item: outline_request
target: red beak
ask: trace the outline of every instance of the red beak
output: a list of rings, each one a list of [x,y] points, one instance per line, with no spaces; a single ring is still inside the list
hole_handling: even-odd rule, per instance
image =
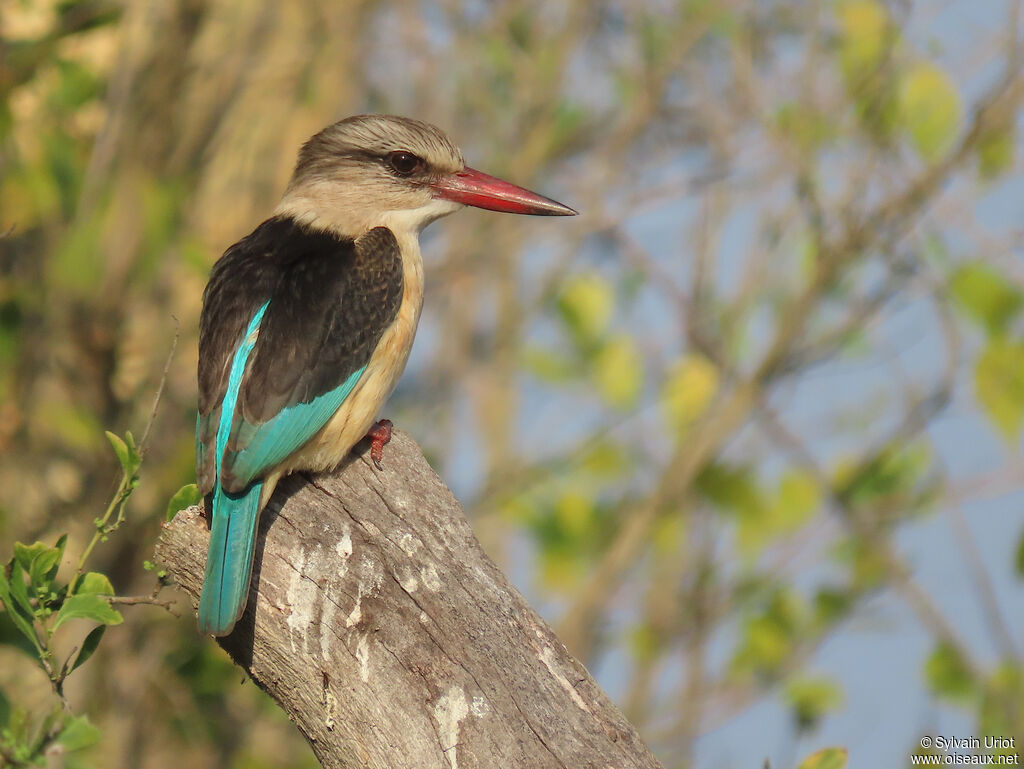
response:
[[[578,215],[575,210],[553,200],[471,168],[467,167],[460,171],[440,178],[431,185],[437,197],[466,205],[494,211],[519,214],[554,216],[565,216]]]

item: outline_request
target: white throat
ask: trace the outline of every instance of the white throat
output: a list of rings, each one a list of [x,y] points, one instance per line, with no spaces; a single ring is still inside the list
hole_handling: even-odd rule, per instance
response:
[[[389,228],[401,242],[404,236],[418,237],[421,231],[429,224],[462,208],[461,204],[441,199],[433,199],[427,204],[415,209],[409,209],[388,211],[381,215],[378,221],[372,224],[370,228],[377,226],[384,226]]]
[[[408,236],[416,237],[428,224],[461,208],[461,204],[441,199],[432,199],[424,205],[413,209],[383,209],[370,205],[368,201],[354,199],[349,192],[344,195],[338,194],[338,188],[330,184],[322,187],[307,187],[300,190],[287,192],[274,211],[274,215],[289,217],[304,225],[333,232],[343,237],[356,238],[377,226],[385,226],[392,230],[401,243]]]

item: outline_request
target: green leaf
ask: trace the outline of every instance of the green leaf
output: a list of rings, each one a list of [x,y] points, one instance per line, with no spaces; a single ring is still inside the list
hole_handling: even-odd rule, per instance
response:
[[[991,421],[1008,441],[1014,442],[1019,439],[1024,418],[1024,342],[992,339],[976,364],[975,375],[976,395]]]
[[[1014,125],[1011,120],[1007,125],[1000,126],[984,132],[979,139],[977,146],[977,152],[978,172],[983,179],[992,179],[1001,175],[1012,167],[1014,158],[1016,142]]]
[[[16,621],[13,613],[6,610],[6,603],[0,610],[0,645],[13,649],[17,649],[33,659],[38,658],[38,648],[30,637],[24,632],[24,628]]]
[[[742,518],[753,518],[760,517],[766,509],[765,495],[753,470],[745,465],[733,465],[723,462],[715,462],[706,466],[696,478],[695,487],[703,496],[719,508],[727,509],[736,513]]]
[[[845,769],[848,761],[848,752],[846,748],[836,747],[832,747],[818,751],[804,759],[796,769]]]
[[[836,130],[826,114],[808,105],[797,102],[791,102],[780,107],[775,116],[776,125],[780,133],[803,153],[810,155],[835,136]]]
[[[925,663],[924,671],[926,681],[931,690],[941,697],[961,701],[968,698],[974,694],[976,687],[974,678],[966,662],[956,647],[946,642],[940,642]]]
[[[802,637],[806,632],[810,615],[807,604],[801,595],[794,590],[779,588],[772,592],[762,613],[749,617],[742,629],[742,636],[733,660],[734,667],[768,676],[776,675],[787,660],[797,652],[797,639]]]
[[[94,594],[77,594],[66,599],[58,614],[53,626],[55,631],[65,622],[72,619],[86,619],[109,625],[120,624],[123,620],[122,615],[114,609],[110,605],[102,596]]]
[[[57,740],[70,752],[90,747],[98,742],[101,736],[100,730],[90,722],[86,715],[80,716],[69,716]]]
[[[40,650],[39,641],[34,629],[34,612],[31,611],[31,605],[27,612],[13,596],[12,585],[5,573],[4,569],[0,568],[0,599],[3,603],[5,613],[12,621],[14,625],[31,644],[36,651]],[[16,579],[21,580],[20,570]],[[27,595],[24,600],[27,602]]]
[[[11,714],[11,705],[5,693],[0,689],[0,731],[4,730],[7,726],[9,722]]]
[[[871,546],[863,537],[849,537],[839,541],[835,548],[835,554],[838,561],[848,567],[851,587],[855,592],[878,589],[885,581],[889,573],[890,565],[876,547]]]
[[[932,449],[926,444],[920,442],[907,445],[892,444],[883,448],[874,456],[853,467],[842,467],[836,470],[836,483],[840,496],[846,504],[855,507],[867,508],[880,502],[891,504],[898,499],[904,515],[920,507],[924,501],[921,493],[927,488],[925,482],[933,461]]]
[[[589,496],[573,491],[569,491],[559,497],[554,506],[554,516],[562,531],[573,539],[582,540],[593,525],[595,510],[593,501]]]
[[[580,367],[567,355],[539,347],[528,347],[523,354],[523,367],[540,381],[555,384],[561,384],[572,380],[580,375]]]
[[[32,604],[27,589],[24,577],[24,572],[19,561],[15,557],[9,564],[10,576],[7,583],[10,595],[19,609],[29,621],[34,621],[36,610]]]
[[[595,356],[593,363],[593,377],[598,390],[605,402],[617,409],[627,409],[634,405],[639,397],[643,384],[643,362],[638,349],[632,338],[626,335],[617,335],[604,344]]]
[[[568,281],[558,301],[558,309],[578,344],[584,345],[592,343],[605,332],[609,324],[614,306],[614,289],[606,279],[595,273],[591,273],[574,277]]]
[[[673,364],[669,370],[662,385],[661,406],[670,424],[675,425],[681,430],[687,427],[705,412],[718,391],[720,382],[720,377],[718,369],[713,362],[700,355],[688,355]]]
[[[589,442],[579,460],[578,465],[580,470],[606,480],[615,477],[621,477],[630,471],[631,455],[620,446],[610,440],[597,438]]]
[[[779,524],[786,529],[792,530],[802,525],[820,507],[822,494],[818,483],[810,473],[796,469],[791,469],[783,474],[779,484],[777,501],[775,506]]]
[[[841,5],[839,11],[840,41],[839,53],[841,65],[848,84],[855,87],[861,83],[880,66],[891,42],[892,33],[888,13],[882,4],[873,0],[851,0]]]
[[[67,534],[62,534],[58,539],[53,550],[57,551],[57,556],[50,568],[43,575],[47,580],[52,581],[56,576],[65,551],[67,540]]]
[[[41,554],[50,549],[45,543],[37,541],[31,545],[26,545],[20,542],[14,542],[14,555],[15,559],[26,573],[30,572],[33,563]]]
[[[746,515],[739,520],[738,543],[743,554],[755,556],[760,549],[781,536],[792,534],[803,527],[820,505],[821,493],[818,482],[807,472],[790,468],[780,479],[777,496],[774,500],[762,499],[759,503],[761,508],[756,515]]]
[[[814,728],[826,714],[839,706],[842,701],[842,693],[836,682],[823,678],[800,678],[790,682],[786,688],[785,697],[793,711],[799,730],[804,731]]]
[[[853,598],[847,591],[829,587],[821,587],[814,595],[814,610],[816,623],[820,626],[826,628],[847,616],[853,606]]]
[[[200,502],[202,497],[196,484],[188,484],[183,486],[174,494],[170,500],[167,508],[166,519],[168,521],[172,520],[178,512]]]
[[[959,130],[962,116],[962,108],[959,93],[949,77],[944,71],[931,63],[923,62],[912,67],[903,76],[900,84],[899,99],[901,124],[919,153],[926,161],[935,162],[949,149]]]
[[[74,583],[71,591],[72,595],[101,595],[112,596],[115,592],[109,578],[104,574],[97,572],[87,572],[79,577]]]
[[[1015,572],[1018,578],[1024,579],[1024,533],[1022,533],[1017,546],[1015,556]]]
[[[41,593],[49,589],[50,584],[56,575],[64,552],[67,536],[63,534],[57,542],[55,547],[45,547],[37,553],[27,568],[31,584]]]
[[[69,674],[86,662],[95,652],[106,630],[107,625],[99,625],[88,634],[82,643],[81,648],[74,662],[69,668],[68,672]]]
[[[743,639],[735,657],[734,664],[741,669],[750,669],[766,674],[774,673],[783,663],[793,646],[790,638],[778,625],[766,617],[756,617],[743,628]]]
[[[106,435],[113,448],[116,455],[125,474],[133,478],[141,464],[141,457],[138,452],[131,432],[126,432],[125,440],[110,431],[106,431]]]
[[[655,660],[663,647],[662,639],[656,628],[646,621],[637,625],[630,635],[629,640],[630,649],[635,659],[641,662]]]
[[[964,312],[983,327],[991,335],[1002,335],[1024,305],[1024,293],[1003,275],[984,262],[979,260],[962,266],[952,275],[949,285],[950,293]]]

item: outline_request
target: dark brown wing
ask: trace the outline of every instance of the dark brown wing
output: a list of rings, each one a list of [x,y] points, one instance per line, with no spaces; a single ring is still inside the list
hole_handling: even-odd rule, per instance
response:
[[[215,446],[221,406],[226,391],[231,364],[245,328],[259,308],[269,300],[281,276],[281,254],[296,229],[293,222],[275,217],[264,222],[248,236],[229,248],[214,265],[203,298],[203,307],[200,320],[198,373],[197,480],[203,495],[212,492],[216,478]]]
[[[220,468],[220,479],[226,491],[239,491],[303,445],[327,422],[354,386],[387,328],[393,323],[402,300],[403,276],[400,249],[391,231],[378,227],[354,242],[341,240],[325,233],[305,232],[293,241],[261,320],[257,339],[238,385],[237,403]]]

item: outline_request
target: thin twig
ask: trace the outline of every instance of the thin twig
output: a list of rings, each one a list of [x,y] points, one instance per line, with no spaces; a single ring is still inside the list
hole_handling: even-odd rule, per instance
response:
[[[161,400],[165,387],[168,375],[175,353],[180,334],[180,323],[177,317],[172,314],[171,317],[174,322],[175,328],[170,350],[167,357],[153,402],[151,412],[138,447],[139,456],[145,456],[147,443],[152,427],[155,422]]]

